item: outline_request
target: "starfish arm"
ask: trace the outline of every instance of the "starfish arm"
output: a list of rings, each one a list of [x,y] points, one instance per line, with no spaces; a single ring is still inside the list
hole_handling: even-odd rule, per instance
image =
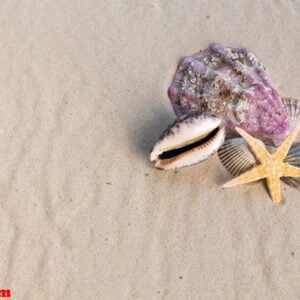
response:
[[[262,179],[266,177],[266,173],[264,167],[265,166],[260,165],[256,167],[233,179],[229,181],[223,185],[223,188],[227,188],[235,186],[242,184],[249,183],[257,180]]]
[[[270,157],[270,155],[264,147],[257,142],[255,138],[254,138],[243,130],[243,129],[236,127],[236,131],[244,138],[249,145],[250,147],[253,151],[256,157],[260,162],[264,162],[266,160]]]
[[[281,199],[281,193],[280,180],[278,176],[271,176],[266,178],[267,180],[267,184],[271,198],[274,204],[275,203],[280,203]]]
[[[294,128],[285,140],[277,149],[275,153],[276,160],[277,159],[283,161],[287,155],[289,150],[295,139],[300,129],[300,125],[299,125],[295,128]]]
[[[284,165],[283,163],[282,172],[282,176],[285,177],[300,177],[300,168],[293,166],[287,163],[285,163]]]

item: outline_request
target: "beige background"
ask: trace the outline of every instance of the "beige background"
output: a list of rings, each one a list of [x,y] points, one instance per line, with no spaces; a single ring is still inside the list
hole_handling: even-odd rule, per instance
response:
[[[220,187],[230,177],[216,156],[201,164],[174,172],[157,171],[148,160],[148,153],[155,140],[174,117],[166,92],[179,58],[195,52],[212,42],[248,47],[264,61],[276,86],[283,95],[298,97],[300,92],[300,0],[205,1],[63,0],[3,0],[0,4],[0,183],[0,288],[10,288],[14,299],[251,299],[300,299],[300,199],[298,191],[283,185],[283,204],[274,206],[261,182],[225,190]]]

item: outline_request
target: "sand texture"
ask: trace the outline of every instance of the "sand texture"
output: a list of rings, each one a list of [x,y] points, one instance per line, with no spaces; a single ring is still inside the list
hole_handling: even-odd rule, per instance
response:
[[[167,89],[180,57],[194,53],[213,42],[247,47],[265,62],[275,85],[283,96],[300,97],[300,1],[284,0],[200,0],[169,1],[143,0],[2,0],[0,6],[0,154],[0,289],[10,289],[15,300],[68,299],[115,300],[132,299],[209,299],[300,299],[300,192],[283,184],[283,204],[273,206],[262,181],[225,190],[220,186],[231,178],[216,156],[198,165],[176,171],[157,171],[148,160],[149,150],[162,131],[175,117],[167,96]]]

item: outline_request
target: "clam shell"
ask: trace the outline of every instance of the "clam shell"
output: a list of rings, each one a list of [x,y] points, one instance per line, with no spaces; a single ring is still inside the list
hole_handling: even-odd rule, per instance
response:
[[[173,123],[168,128],[157,141],[152,150],[150,156],[150,160],[155,162],[155,167],[162,169],[173,169],[191,165],[197,163],[206,159],[216,152],[221,145],[223,144],[225,136],[225,127],[221,118],[211,114],[205,113],[194,113],[181,117]]]
[[[282,98],[282,101],[285,107],[288,117],[290,125],[291,130],[296,127],[296,126],[300,121],[300,101],[294,98],[286,97],[287,98]]]
[[[285,158],[284,162],[286,162],[294,166],[299,167],[300,167],[300,142],[295,142],[291,147],[286,158]],[[291,186],[296,188],[300,188],[300,178],[288,177],[282,177],[281,179],[287,184]]]
[[[218,151],[218,155],[221,161],[224,166],[232,175],[237,176],[251,169],[257,162],[255,156],[253,155],[244,139],[239,137],[226,140]]]

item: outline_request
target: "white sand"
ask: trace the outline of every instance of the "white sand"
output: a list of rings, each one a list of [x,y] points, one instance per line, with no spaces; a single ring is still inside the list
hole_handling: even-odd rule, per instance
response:
[[[0,76],[1,116],[0,171],[1,193],[0,214],[0,288],[10,288],[14,299],[219,299],[300,299],[300,192],[283,185],[283,205],[274,206],[261,182],[225,190],[220,186],[231,178],[216,157],[196,166],[171,172],[157,171],[148,160],[148,152],[155,140],[174,117],[166,92],[180,56],[193,53],[215,41],[230,46],[246,46],[263,60],[282,95],[300,97],[300,0],[203,1],[191,0],[178,1],[26,0],[5,0],[0,4]]]

